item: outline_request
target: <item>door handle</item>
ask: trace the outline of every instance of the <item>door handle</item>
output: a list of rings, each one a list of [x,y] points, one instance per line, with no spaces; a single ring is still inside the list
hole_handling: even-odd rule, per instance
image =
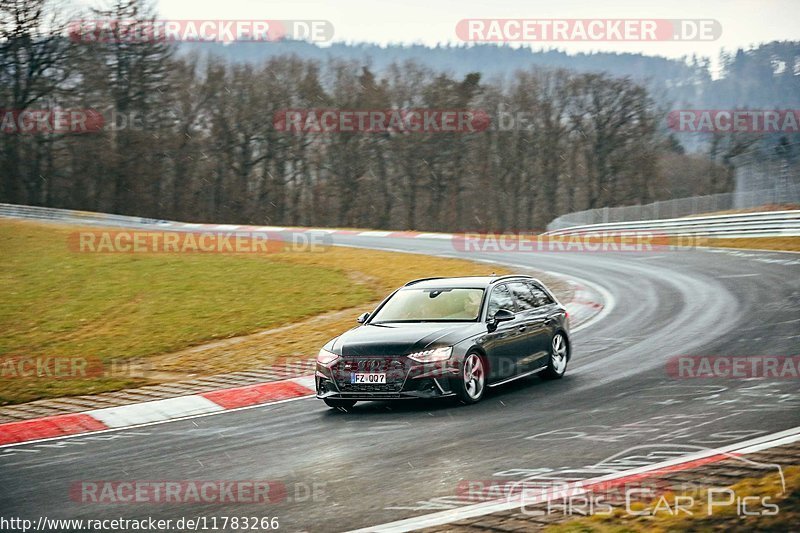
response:
[[[521,326],[519,326],[518,330],[520,333],[524,333],[526,331],[527,327],[523,325]]]

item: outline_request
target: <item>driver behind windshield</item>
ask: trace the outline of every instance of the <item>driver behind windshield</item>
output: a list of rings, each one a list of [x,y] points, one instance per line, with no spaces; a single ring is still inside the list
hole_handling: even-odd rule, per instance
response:
[[[474,321],[478,319],[483,290],[472,288],[444,288],[440,289],[405,289],[397,292],[376,314],[371,323],[430,321]]]

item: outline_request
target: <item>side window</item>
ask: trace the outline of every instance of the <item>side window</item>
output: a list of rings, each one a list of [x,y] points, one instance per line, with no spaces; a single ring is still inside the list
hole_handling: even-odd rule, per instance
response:
[[[533,284],[529,284],[530,289],[536,302],[536,307],[547,305],[553,303],[553,300],[540,288]]]
[[[516,300],[517,306],[521,312],[528,311],[538,306],[537,303],[529,287],[526,283],[518,282],[514,283],[509,283],[508,285]]]
[[[488,317],[492,317],[499,309],[506,309],[512,312],[516,312],[514,305],[514,299],[506,285],[500,285],[495,287],[491,294],[488,309]]]

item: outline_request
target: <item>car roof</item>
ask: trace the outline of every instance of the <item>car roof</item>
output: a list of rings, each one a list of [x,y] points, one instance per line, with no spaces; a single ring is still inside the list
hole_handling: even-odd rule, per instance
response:
[[[503,276],[483,276],[449,277],[424,278],[408,282],[403,288],[479,288],[486,288],[500,281],[520,280],[537,281],[530,276],[524,275],[505,275]]]

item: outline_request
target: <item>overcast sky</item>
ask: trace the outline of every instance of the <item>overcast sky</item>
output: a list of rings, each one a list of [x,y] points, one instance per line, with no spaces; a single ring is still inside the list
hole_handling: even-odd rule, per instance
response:
[[[716,19],[722,24],[722,35],[718,40],[710,42],[634,42],[550,43],[526,45],[535,49],[556,47],[571,52],[599,50],[636,52],[671,57],[678,57],[695,53],[716,60],[722,47],[729,50],[774,40],[800,40],[800,0],[555,0],[238,0],[160,0],[155,2],[160,17],[168,19],[322,19],[331,21],[335,30],[335,41],[386,43],[459,43],[454,27],[459,20],[467,18],[525,18],[536,19],[607,18]],[[87,5],[103,5],[102,0],[78,0]]]

